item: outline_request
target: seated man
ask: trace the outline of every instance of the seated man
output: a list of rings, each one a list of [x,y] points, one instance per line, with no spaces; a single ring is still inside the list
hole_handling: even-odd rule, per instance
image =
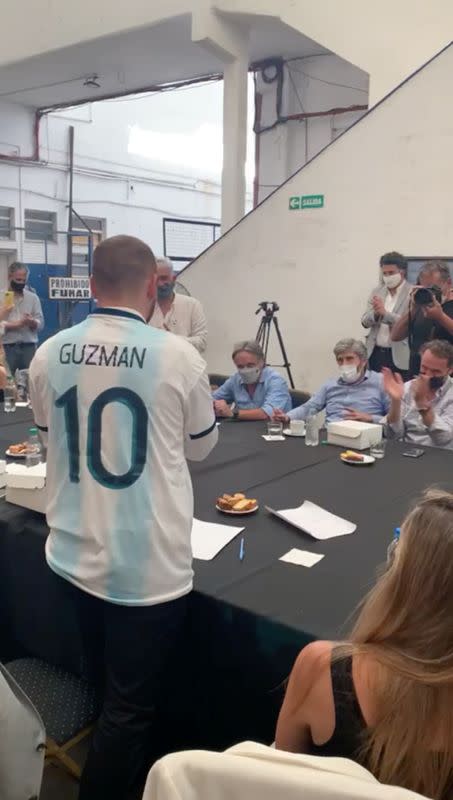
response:
[[[326,409],[326,423],[346,419],[379,423],[386,414],[389,406],[389,401],[384,390],[382,376],[378,373],[367,370],[367,350],[363,342],[350,338],[341,340],[335,345],[334,352],[339,370],[339,377],[330,379],[303,405],[287,413],[280,409],[274,413],[274,418],[287,422],[293,419],[305,420],[309,416]]]
[[[219,388],[213,392],[214,405],[216,416],[227,417],[242,420],[265,420],[271,418],[275,409],[280,409],[284,412],[290,411],[292,405],[288,387],[285,379],[272,368],[265,366],[265,357],[261,346],[255,341],[243,341],[235,346],[232,357],[238,371],[232,376]],[[234,410],[230,407],[234,402]]]
[[[390,399],[390,408],[387,418],[387,437],[401,437],[420,446],[432,446],[453,449],[453,381],[450,375],[453,365],[453,347],[449,342],[442,340],[435,340],[425,344],[421,349],[421,363],[419,376],[406,384],[402,382],[401,376],[394,374],[388,369],[383,369],[384,385]]]

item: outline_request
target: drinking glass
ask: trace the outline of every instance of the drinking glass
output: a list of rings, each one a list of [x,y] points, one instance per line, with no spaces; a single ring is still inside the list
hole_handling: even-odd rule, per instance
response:
[[[273,439],[282,437],[283,426],[282,422],[276,421],[269,421],[267,424],[267,435]]]

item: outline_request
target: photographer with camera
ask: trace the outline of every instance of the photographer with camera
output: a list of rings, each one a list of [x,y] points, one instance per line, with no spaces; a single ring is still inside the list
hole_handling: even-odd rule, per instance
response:
[[[420,349],[427,342],[434,340],[445,340],[453,344],[453,296],[450,272],[448,266],[439,260],[425,263],[418,276],[418,285],[412,289],[408,311],[397,320],[391,329],[391,339],[396,343],[408,337],[410,351],[409,370],[411,377],[418,374],[420,369]]]

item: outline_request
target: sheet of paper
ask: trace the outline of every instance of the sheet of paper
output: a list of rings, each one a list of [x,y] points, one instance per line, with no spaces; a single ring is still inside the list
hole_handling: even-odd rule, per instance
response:
[[[278,559],[281,561],[310,568],[312,567],[325,557],[323,554],[316,554],[295,548],[294,548]]]
[[[230,542],[240,533],[244,530],[244,527],[239,527],[201,521],[194,518],[192,527],[191,538],[193,557],[200,560],[211,560]]]
[[[285,441],[285,437],[283,436],[276,436],[262,435],[262,438],[266,440],[267,441],[273,442],[274,441]]]
[[[267,510],[283,519],[317,539],[324,540],[353,533],[357,527],[354,523],[339,517],[327,511],[321,507],[307,500],[298,507],[290,509],[276,510],[266,507]]]

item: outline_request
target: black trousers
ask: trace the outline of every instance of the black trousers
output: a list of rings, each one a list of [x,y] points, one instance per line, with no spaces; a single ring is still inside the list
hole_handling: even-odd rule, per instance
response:
[[[398,368],[393,361],[391,348],[384,348],[376,345],[373,350],[369,359],[369,368],[373,371],[380,372],[384,366],[401,375],[405,381],[409,379],[409,371]]]
[[[36,350],[36,345],[32,343],[22,343],[18,342],[13,344],[4,344],[4,349],[9,368],[12,376],[14,377],[17,370],[28,370]]]
[[[156,705],[166,684],[166,678],[176,660],[181,657],[179,650],[188,608],[188,595],[176,600],[153,606],[122,606],[96,598],[60,579],[76,605],[85,651],[88,657],[91,676],[101,689],[103,697],[102,709],[81,779],[79,800],[126,800],[131,790],[144,778],[153,758],[159,733],[156,729]]]

